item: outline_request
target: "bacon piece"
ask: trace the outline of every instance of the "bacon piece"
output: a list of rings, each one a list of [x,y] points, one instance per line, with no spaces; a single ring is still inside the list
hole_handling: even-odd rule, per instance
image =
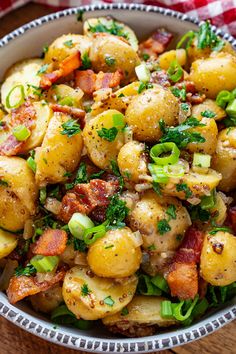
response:
[[[50,104],[50,106],[54,112],[59,112],[64,113],[73,117],[79,120],[80,125],[81,129],[83,129],[85,125],[85,114],[86,114],[84,110],[78,108],[72,107],[65,105],[54,104]]]
[[[200,260],[200,256],[203,242],[204,234],[196,228],[192,226],[187,231],[184,239],[180,247],[177,251],[169,270],[167,277],[167,281],[171,291],[171,295],[179,297],[181,299],[193,299],[196,295],[198,291],[198,277],[197,264]]]
[[[107,207],[109,204],[109,197],[111,196],[119,190],[119,184],[117,181],[107,182],[99,179],[95,179],[89,182],[91,183],[83,184],[79,184],[75,186],[72,190],[63,197],[61,210],[58,217],[67,224],[74,212],[79,212],[87,215],[93,211],[97,207]]]
[[[173,36],[174,35],[162,28],[160,28],[155,31],[150,37],[139,45],[139,50],[141,54],[147,54],[149,55],[157,58],[159,53],[160,54],[165,51],[173,37]]]
[[[197,92],[196,88],[193,82],[191,81],[185,80],[183,81],[178,83],[173,86],[180,88],[179,89],[185,88],[186,90],[186,100],[191,103],[194,104],[198,104],[202,103],[205,99],[206,98],[205,94],[200,94],[202,93]]]
[[[123,73],[119,70],[113,73],[105,73],[101,71],[97,74],[96,74],[91,70],[87,70],[83,71],[77,71],[75,80],[76,82],[76,87],[80,87],[86,94],[91,95],[93,92],[98,90],[102,88],[111,88],[115,87],[119,85],[121,80],[123,77]]]
[[[40,237],[34,246],[32,250],[33,253],[35,254],[47,256],[54,256],[62,254],[65,250],[67,242],[68,237],[66,232],[62,230],[56,229],[48,229],[44,231],[44,232]]]
[[[228,209],[228,210],[226,222],[226,225],[230,227],[234,232],[235,234],[236,232],[236,206],[233,206]]]
[[[166,71],[162,70],[152,72],[150,82],[152,83],[156,83],[164,87],[170,87],[171,85],[167,74]]]
[[[10,282],[7,290],[7,294],[10,304],[14,304],[19,301],[28,296],[36,294],[42,291],[48,290],[50,288],[57,283],[64,279],[65,274],[65,270],[61,270],[55,274],[50,280],[39,283],[36,276],[29,276],[31,277],[23,276],[18,276],[20,277],[13,276],[10,280]]]
[[[59,79],[68,75],[81,66],[82,64],[81,56],[80,51],[78,51],[65,58],[59,65],[59,69],[54,71],[50,73],[43,74],[40,81],[40,85],[39,86],[43,89],[49,89],[52,85],[54,83],[59,80]]]

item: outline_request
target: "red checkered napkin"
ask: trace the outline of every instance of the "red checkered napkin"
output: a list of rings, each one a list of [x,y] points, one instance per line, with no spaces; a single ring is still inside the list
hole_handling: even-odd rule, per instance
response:
[[[191,16],[196,17],[202,20],[211,19],[211,23],[236,37],[236,0],[138,0],[134,1],[126,0],[106,0],[102,1],[94,0],[35,0],[34,2],[43,4],[59,8],[63,8],[84,5],[102,3],[133,3],[133,2],[160,6],[185,13]],[[29,0],[0,0],[0,17],[12,10],[31,1]]]

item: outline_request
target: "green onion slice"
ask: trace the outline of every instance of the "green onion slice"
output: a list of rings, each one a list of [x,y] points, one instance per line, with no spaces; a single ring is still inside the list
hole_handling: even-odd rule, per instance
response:
[[[176,304],[172,304],[172,312],[174,317],[179,321],[184,321],[189,318],[199,298],[199,295],[197,295],[193,301],[192,301],[190,306],[185,314],[182,313],[183,307],[185,304],[186,306],[186,301],[181,301],[180,303]]]
[[[158,166],[154,164],[148,164],[148,168],[152,176],[154,182],[166,184],[167,182],[168,184],[169,178],[164,171],[164,170],[163,166]]]
[[[226,107],[227,103],[228,103],[234,100],[234,95],[233,93],[226,90],[224,90],[219,92],[216,98],[216,101],[217,105],[224,109]]]
[[[79,213],[74,213],[71,218],[68,224],[69,229],[72,235],[76,238],[83,240],[83,236],[86,230],[94,227],[94,224],[92,220],[87,216],[83,214]]]
[[[152,147],[150,151],[150,155],[153,160],[157,165],[161,165],[164,166],[168,164],[174,164],[178,162],[180,154],[180,151],[175,143],[171,142],[167,142],[165,143],[157,144]],[[160,157],[159,156],[166,153],[170,153],[168,156]]]
[[[30,156],[27,160],[27,164],[35,174],[36,171],[36,166],[37,168],[35,160]]]
[[[24,87],[23,85],[16,85],[10,90],[6,98],[6,107],[9,109],[16,108],[20,106],[24,101],[25,98]]]
[[[195,38],[196,34],[194,31],[190,31],[186,33],[180,40],[177,44],[176,49],[177,49],[181,48],[184,44],[185,42],[186,44],[186,49],[188,49],[192,43],[193,39]]]
[[[126,126],[125,125],[124,115],[120,113],[121,114],[113,114],[112,119],[113,119],[113,123],[116,128],[122,129]]]
[[[171,81],[173,82],[177,82],[182,78],[183,74],[183,70],[181,66],[180,65],[177,60],[173,60],[175,61],[172,61],[168,70],[167,71],[168,76]]]
[[[209,168],[211,163],[211,155],[198,153],[194,153],[193,160],[193,165],[196,166],[200,167]]]
[[[102,237],[106,234],[106,226],[103,224],[101,224],[101,225],[90,228],[86,230],[85,231],[83,237],[84,242],[88,245],[92,244],[93,243],[98,239]]]
[[[167,293],[169,293],[169,288],[168,284],[166,280],[163,276],[159,275],[152,277],[151,280],[152,284],[153,284],[157,287],[163,291]]]
[[[74,99],[72,98],[73,97],[67,96],[63,98],[57,103],[61,105],[73,106],[74,104]]]
[[[214,190],[212,190],[210,195],[208,196],[204,196],[201,198],[201,202],[200,205],[203,210],[207,210],[211,209],[215,206],[216,200],[216,191]]]
[[[144,63],[140,64],[141,65],[135,67],[135,71],[137,76],[139,80],[140,81],[144,83],[145,83],[149,82],[150,78],[151,77],[150,72],[145,63]]]
[[[149,296],[154,295],[158,296],[161,295],[161,289],[157,288],[151,281],[150,277],[147,275],[141,274],[139,277],[138,289],[139,293],[143,295],[147,295]]]
[[[171,301],[167,300],[165,300],[161,302],[161,316],[164,318],[173,318],[172,307],[172,305]]]
[[[226,110],[227,115],[231,118],[236,118],[236,97],[234,100],[227,105]]]
[[[185,168],[183,164],[182,164],[176,163],[178,164],[168,165],[164,166],[163,169],[163,170],[166,175],[167,176],[171,178],[178,178],[183,176],[185,172]]]
[[[30,130],[26,127],[24,125],[20,125],[13,128],[12,132],[15,137],[18,141],[24,141],[28,139],[31,134]]]
[[[45,203],[47,196],[47,192],[46,187],[44,187],[40,189],[39,198],[41,204],[45,204]]]
[[[57,256],[48,256],[36,255],[30,260],[30,264],[32,264],[38,272],[43,272],[41,273],[50,272],[58,265],[59,261],[59,257]]]

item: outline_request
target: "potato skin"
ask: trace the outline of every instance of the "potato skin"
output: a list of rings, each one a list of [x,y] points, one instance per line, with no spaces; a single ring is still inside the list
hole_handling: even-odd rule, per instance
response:
[[[111,170],[111,160],[116,160],[120,149],[124,144],[125,140],[123,131],[119,130],[117,135],[113,142],[108,141],[103,138],[99,137],[98,133],[97,131],[103,128],[111,129],[114,125],[113,120],[113,114],[120,114],[120,112],[116,110],[107,110],[86,123],[86,125],[83,131],[83,135],[84,143],[87,149],[87,152],[89,157],[95,165],[102,169]]]
[[[0,201],[0,227],[10,231],[17,231],[23,228],[25,221],[35,214],[36,209],[35,205],[38,193],[38,190],[35,183],[33,171],[28,166],[25,160],[19,157],[10,157],[0,156],[0,173],[1,179],[8,183],[8,186],[2,184],[0,187],[1,196]]]
[[[78,266],[70,269],[66,274],[63,285],[63,298],[68,308],[74,313],[77,318],[82,318],[88,320],[94,320],[102,318],[109,314],[113,314],[119,311],[131,301],[134,295],[137,286],[138,280],[137,276],[135,275],[125,279],[121,282],[115,282],[114,279],[104,278],[98,277],[92,273],[88,267],[78,267]],[[87,284],[89,291],[89,295],[84,295],[81,288],[85,284]],[[109,295],[114,302],[112,306],[107,305],[104,301]],[[122,303],[120,300],[122,297]]]
[[[222,179],[219,184],[218,189],[225,192],[228,192],[236,187],[236,128],[233,127],[224,129],[219,133],[217,142],[215,155],[213,157],[212,162],[212,166],[214,169],[222,174]]]
[[[214,113],[215,114],[214,119],[216,121],[223,119],[226,115],[225,111],[220,107],[218,106],[214,100],[210,99],[207,99],[202,102],[204,103],[197,104],[192,107],[192,115],[200,120],[202,119],[202,117],[201,113],[208,110]]]
[[[87,257],[88,263],[92,271],[97,275],[103,277],[120,278],[130,276],[135,273],[138,269],[140,265],[142,256],[140,246],[137,246],[136,236],[132,232],[129,228],[126,227],[108,231],[105,236],[99,239],[90,246]]]
[[[218,231],[215,235],[206,234],[204,241],[202,250],[201,254],[200,267],[200,273],[203,279],[210,283],[211,285],[220,286],[225,286],[230,284],[236,281],[236,256],[235,252],[236,246],[236,237],[233,235],[227,232]]]
[[[161,131],[159,125],[160,118],[164,120],[167,126],[176,125],[179,111],[179,107],[177,98],[168,90],[164,89],[160,85],[156,85],[152,88],[144,91],[140,94],[136,96],[134,96],[126,111],[126,117],[128,125],[132,128],[133,132],[134,139],[139,141],[152,142],[156,142],[161,136]]]
[[[97,72],[101,71],[106,72],[114,72],[117,70],[122,70],[124,73],[124,79],[122,80],[125,84],[129,82],[136,77],[135,72],[135,67],[141,62],[135,50],[124,40],[118,37],[103,33],[101,34],[96,34],[91,47],[89,55],[92,63],[92,68]],[[107,58],[113,58],[115,61],[113,65],[109,65]]]
[[[133,231],[139,230],[143,238],[143,248],[146,249],[154,244],[155,248],[152,252],[163,253],[161,252],[173,251],[177,249],[181,242],[186,229],[191,225],[191,221],[187,211],[177,199],[169,197],[159,197],[154,191],[150,190],[144,193],[140,200],[136,204],[129,217],[130,226]],[[157,225],[158,221],[169,218],[166,212],[169,205],[174,205],[176,209],[176,219],[171,219],[169,223],[171,230],[162,235],[158,232]]]
[[[58,284],[53,287],[47,290],[34,295],[29,297],[32,307],[37,311],[45,313],[50,313],[56,308],[63,302],[62,291],[62,287]]]
[[[180,65],[180,66],[184,66],[186,63],[187,58],[186,51],[185,49],[178,49],[176,50],[172,50],[165,52],[159,56],[159,64],[161,69],[167,70],[172,62],[176,60],[177,60]]]
[[[141,180],[140,176],[147,174],[147,166],[146,157],[144,152],[145,148],[144,144],[136,141],[132,141],[127,143],[120,149],[117,160],[118,165],[120,172],[122,176],[128,178],[128,180],[137,183]]]
[[[82,134],[81,132],[69,138],[67,135],[62,135],[61,132],[63,131],[62,124],[67,122],[71,117],[60,113],[54,113],[54,114],[50,121],[41,147],[36,149],[35,160],[37,167],[35,176],[37,184],[41,187],[45,186],[48,183],[58,183],[67,180],[63,175],[67,172],[73,172],[79,163],[83,144]]]
[[[0,229],[0,259],[5,257],[7,256],[16,248],[17,244],[17,236],[4,230]]]
[[[60,62],[70,55],[78,51],[80,51],[82,57],[85,53],[88,53],[90,48],[92,44],[92,40],[88,37],[82,35],[74,34],[67,34],[59,37],[54,40],[49,47],[47,52],[45,54],[44,62],[48,64],[53,64],[53,69],[58,69],[59,65]],[[72,46],[69,46],[65,45],[65,42],[69,42],[67,41],[72,41]]]
[[[220,53],[214,56],[205,59],[201,59],[197,60],[192,64],[189,79],[194,82],[197,90],[205,94],[209,98],[216,98],[217,94],[222,90],[227,90],[231,91],[235,88],[236,74],[236,57],[226,53]]]

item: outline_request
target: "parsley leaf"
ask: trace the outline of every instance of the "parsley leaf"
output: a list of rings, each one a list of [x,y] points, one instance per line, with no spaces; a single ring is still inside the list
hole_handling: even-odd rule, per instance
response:
[[[63,45],[69,48],[72,48],[73,46],[73,41],[72,40],[68,40],[64,42]]]
[[[25,267],[24,267],[20,265],[15,269],[15,276],[30,276],[36,273],[37,272],[34,266],[30,264],[29,264]]]
[[[87,247],[87,246],[84,241],[81,240],[77,238],[73,238],[73,242],[74,250],[77,250],[84,253],[85,251],[86,253]]]
[[[113,127],[108,129],[106,128],[102,128],[101,130],[97,130],[97,132],[98,136],[110,142],[114,141],[118,133],[118,129],[115,127]]]
[[[101,177],[105,172],[104,170],[100,170],[99,172],[91,174],[89,178],[92,179],[96,179]]]
[[[82,55],[81,60],[82,58],[82,67],[79,69],[83,70],[86,70],[91,68],[92,64],[88,54],[88,52],[86,52]]]
[[[84,10],[79,9],[77,12],[77,20],[78,22],[82,22],[83,20],[83,18]]]
[[[184,112],[188,112],[189,108],[189,104],[187,103],[181,103],[181,108]]]
[[[146,53],[143,53],[142,56],[143,56],[143,60],[146,61],[150,58],[150,55]]]
[[[112,307],[113,306],[115,302],[112,298],[111,296],[108,296],[103,300],[105,304]]]
[[[81,293],[83,297],[84,295],[84,297],[89,295],[91,292],[91,290],[89,289],[87,284],[85,282],[81,287]]]
[[[190,198],[192,196],[192,192],[189,187],[188,187],[186,183],[179,183],[181,184],[176,184],[176,189],[179,193],[181,191],[185,192],[185,195],[186,199]]]
[[[197,46],[199,49],[203,49],[208,47],[214,51],[220,51],[223,47],[225,45],[224,41],[219,38],[213,31],[212,29],[209,21],[206,21],[201,25],[198,33],[197,34]]]
[[[38,69],[37,75],[40,75],[46,72],[48,68],[49,64],[44,64],[44,66],[43,64],[39,70]]]
[[[117,227],[117,228],[125,226],[124,222],[123,222],[128,215],[129,209],[126,205],[126,202],[125,202],[120,199],[119,198],[117,194],[113,195],[110,199],[110,203],[106,211],[106,218],[109,223],[110,227]]]
[[[145,89],[153,88],[153,85],[151,83],[147,83],[141,82],[140,83],[138,90],[138,94],[142,93]]]
[[[228,227],[224,227],[225,226],[221,227],[217,227],[208,233],[211,235],[215,235],[218,231],[222,231],[231,233],[233,231]]]
[[[159,183],[157,182],[153,182],[153,189],[160,197],[162,195],[161,191],[161,187]]]
[[[129,311],[127,307],[124,307],[121,311],[121,315],[124,316],[128,315],[129,313]]]
[[[169,215],[170,218],[172,219],[176,219],[176,206],[172,204],[170,205],[169,205],[166,211],[166,214]]]
[[[9,183],[5,180],[4,179],[0,179],[0,185],[8,187],[6,186],[9,186]]]
[[[186,99],[186,88],[179,89],[178,87],[173,86],[172,88],[171,86],[171,91],[175,97],[179,98],[183,101],[187,100]]]
[[[215,117],[216,115],[213,111],[209,110],[204,110],[206,111],[201,112],[201,115],[202,117],[211,118]]]
[[[159,235],[163,235],[171,230],[171,228],[167,220],[165,219],[161,219],[163,220],[158,221],[157,226],[158,232],[161,234]]]
[[[109,66],[113,66],[114,65],[116,61],[113,57],[109,56],[106,56],[105,59],[105,63]]]
[[[63,131],[62,129],[61,134],[63,135],[67,135],[69,138],[81,132],[80,126],[77,121],[73,119],[69,119],[69,120],[62,124]]]
[[[89,31],[93,33],[109,33],[113,35],[120,36],[125,38],[128,39],[128,33],[124,32],[124,26],[122,25],[120,25],[115,21],[114,20],[108,25],[103,24],[99,19],[97,23],[97,24],[93,26],[90,25],[88,21],[89,29]]]

